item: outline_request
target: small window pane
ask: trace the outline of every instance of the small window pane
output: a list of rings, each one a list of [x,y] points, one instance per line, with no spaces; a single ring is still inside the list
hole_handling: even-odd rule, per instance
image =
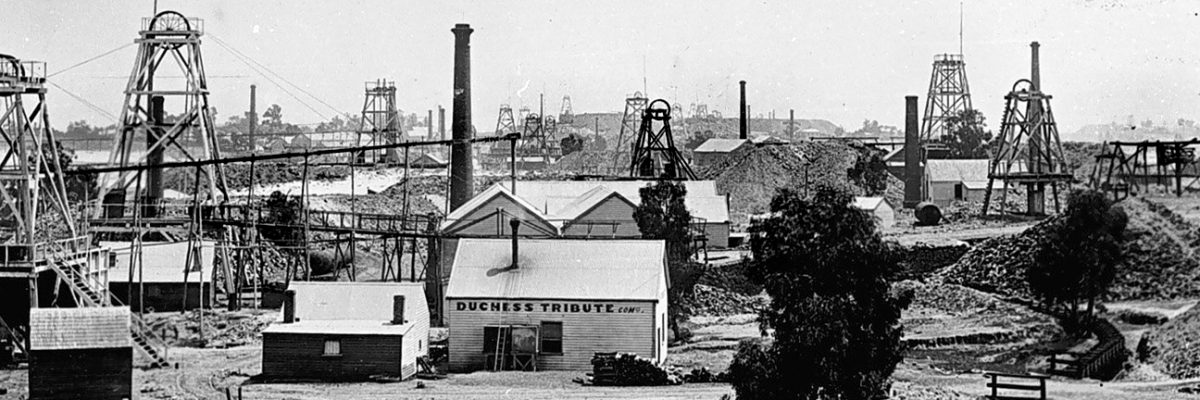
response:
[[[324,346],[324,355],[341,355],[340,348],[340,340],[326,340]]]
[[[562,353],[562,322],[544,322],[541,323],[541,328],[540,337],[541,335],[540,347],[542,353],[558,354]]]

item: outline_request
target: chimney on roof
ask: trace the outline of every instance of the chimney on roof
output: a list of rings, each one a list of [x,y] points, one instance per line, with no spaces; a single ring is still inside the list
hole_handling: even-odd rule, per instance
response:
[[[512,256],[512,262],[510,266],[511,269],[518,269],[518,256],[519,252],[518,243],[518,232],[521,221],[518,219],[514,218],[509,221],[511,228],[511,244],[512,248],[511,252]]]
[[[283,309],[283,323],[293,323],[295,320],[295,296],[296,294],[294,290],[287,290],[284,292]]]
[[[405,296],[401,295],[395,295],[393,298],[393,317],[391,323],[397,325],[405,323],[405,317],[404,319],[405,309]]]
[[[748,108],[746,102],[746,81],[742,79],[739,83],[740,87],[740,108],[739,138],[743,140],[748,138],[749,125],[748,122]]]

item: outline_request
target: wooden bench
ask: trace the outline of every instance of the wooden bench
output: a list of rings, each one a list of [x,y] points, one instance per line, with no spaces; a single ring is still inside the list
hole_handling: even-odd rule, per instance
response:
[[[987,372],[983,374],[985,378],[991,378],[986,387],[991,388],[991,393],[988,398],[994,400],[1020,400],[1035,399],[1046,400],[1046,380],[1049,376],[1045,375],[1029,374],[1012,374],[996,372]],[[1011,391],[1034,392],[1038,393],[1037,397],[1023,397],[1004,394],[1006,395],[1000,395],[1001,390]],[[1030,383],[1035,380],[1037,383]]]

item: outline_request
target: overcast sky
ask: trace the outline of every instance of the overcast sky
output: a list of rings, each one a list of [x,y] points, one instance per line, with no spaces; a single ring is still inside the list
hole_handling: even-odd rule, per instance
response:
[[[479,131],[493,130],[499,103],[537,107],[538,93],[545,93],[547,113],[556,114],[563,94],[571,95],[576,112],[621,112],[624,96],[642,88],[645,76],[650,97],[704,104],[731,116],[737,108],[737,80],[747,80],[749,101],[755,114],[776,110],[781,118],[793,107],[798,118],[824,118],[854,130],[865,117],[902,126],[904,95],[920,95],[923,108],[934,54],[958,52],[959,0],[896,1],[587,1],[202,1],[160,0],[158,7],[205,19],[204,56],[213,104],[221,121],[248,108],[248,86],[258,84],[260,111],[273,102],[282,105],[285,121],[311,124],[339,112],[359,113],[363,103],[363,81],[384,78],[397,80],[399,107],[420,114],[439,104],[450,109],[454,39],[450,30],[457,22],[472,24],[473,119]],[[964,53],[974,102],[995,130],[1003,107],[1003,96],[1015,80],[1029,75],[1029,41],[1041,42],[1043,89],[1051,94],[1060,128],[1068,132],[1086,124],[1138,118],[1173,122],[1178,118],[1198,119],[1200,108],[1200,1],[1124,0],[1024,1],[968,1],[965,7]],[[4,0],[0,23],[0,51],[23,59],[48,61],[51,73],[134,41],[142,18],[152,15],[153,1],[81,1]],[[51,78],[55,83],[117,116],[137,46],[130,47]],[[51,92],[53,126],[80,119],[106,124],[113,120],[56,90]],[[213,41],[219,39],[331,105],[326,106],[272,77],[318,111],[310,110]]]

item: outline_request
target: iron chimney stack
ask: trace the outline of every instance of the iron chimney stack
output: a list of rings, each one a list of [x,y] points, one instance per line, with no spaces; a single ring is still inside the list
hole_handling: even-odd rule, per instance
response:
[[[471,120],[470,57],[470,35],[474,30],[467,24],[457,24],[452,30],[455,36],[452,130],[453,142],[451,149],[451,193],[449,213],[468,201],[474,193],[472,149],[469,141],[473,136]]]
[[[905,166],[904,181],[905,182],[903,208],[915,208],[923,199],[921,186],[923,171],[921,167],[921,145],[919,137],[918,112],[918,96],[906,96],[905,139]]]
[[[1040,44],[1035,41],[1030,44],[1031,48],[1031,75],[1032,89],[1035,91],[1041,91],[1040,82],[1040,71],[1039,50]]]
[[[748,121],[746,98],[746,81],[744,80],[739,81],[740,89],[740,104],[739,108],[740,112],[739,134],[739,138],[743,140],[747,139],[748,137],[749,126]]]
[[[401,295],[393,295],[393,317],[391,323],[395,325],[400,325],[405,323],[405,296]]]
[[[518,234],[519,227],[521,223],[519,219],[514,218],[509,221],[511,229],[511,242],[512,252],[511,250],[512,262],[510,268],[514,269],[518,268],[519,243]]]

